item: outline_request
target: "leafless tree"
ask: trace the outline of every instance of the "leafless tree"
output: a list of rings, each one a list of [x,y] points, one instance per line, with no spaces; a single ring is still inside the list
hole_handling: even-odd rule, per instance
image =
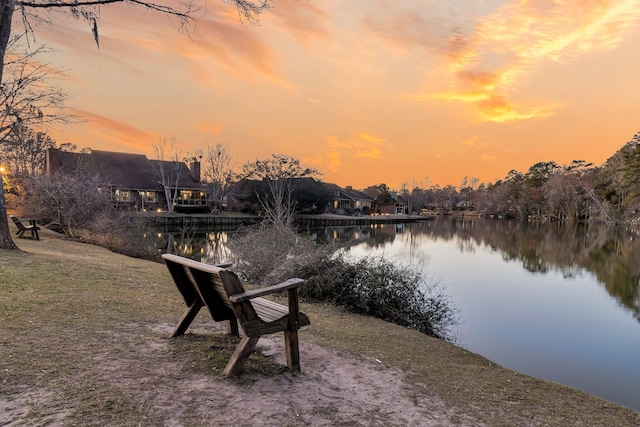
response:
[[[20,178],[37,175],[42,172],[46,151],[51,148],[59,149],[63,151],[75,151],[77,147],[70,143],[59,144],[44,132],[37,132],[25,126],[16,126],[14,129],[0,146],[0,163],[8,168],[13,177]]]
[[[98,24],[100,7],[115,4],[121,4],[141,7],[153,12],[160,13],[177,19],[179,28],[187,30],[188,25],[193,19],[193,14],[197,9],[192,0],[174,0],[172,4],[166,5],[159,4],[144,0],[0,0],[0,83],[4,81],[4,68],[9,42],[11,38],[14,12],[18,12],[21,16],[24,34],[33,34],[32,21],[41,21],[55,26],[55,20],[51,20],[51,13],[56,12],[68,13],[76,18],[85,20],[89,24],[95,43],[99,44]],[[231,0],[237,7],[239,14],[250,22],[255,21],[257,15],[270,7],[271,0]],[[3,189],[0,184],[0,249],[17,249],[10,234]]]
[[[72,173],[62,173],[50,177],[38,176],[29,178],[26,182],[28,197],[24,200],[25,208],[39,217],[58,222],[67,236],[75,236],[79,230],[89,228],[93,220],[102,213],[115,211],[107,195],[96,190],[98,186],[97,178],[84,174],[80,168]]]
[[[243,177],[261,181],[261,187],[258,197],[267,220],[274,225],[287,228],[291,226],[296,208],[296,201],[293,196],[294,190],[300,179],[315,176],[320,173],[315,169],[301,166],[299,160],[282,154],[274,154],[270,158],[246,163],[243,167]]]
[[[54,82],[64,77],[62,71],[56,69],[41,61],[40,57],[52,51],[45,46],[41,46],[34,49],[25,46],[23,35],[12,37],[9,43],[9,52],[5,56],[4,79],[0,85],[0,102],[3,107],[0,111],[0,143],[4,143],[11,136],[15,129],[37,125],[42,128],[58,123],[67,123],[75,118],[64,110],[68,97],[62,88],[56,86]]]
[[[168,212],[172,213],[178,197],[178,185],[181,175],[183,167],[183,159],[182,150],[174,136],[170,141],[165,137],[161,137],[159,142],[152,145],[154,153],[156,159],[151,161],[154,174],[163,188],[168,207]]]
[[[202,159],[202,168],[203,180],[206,185],[209,200],[213,201],[217,208],[221,208],[222,204],[231,184],[233,183],[235,175],[234,168],[231,155],[227,146],[218,142],[215,146],[208,145]]]

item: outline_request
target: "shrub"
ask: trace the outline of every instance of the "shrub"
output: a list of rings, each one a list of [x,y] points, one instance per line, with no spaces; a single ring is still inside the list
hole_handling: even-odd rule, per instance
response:
[[[51,177],[43,176],[33,177],[25,182],[25,197],[23,202],[25,209],[35,216],[42,218],[48,218],[58,223],[67,236],[76,237],[78,230],[85,229],[97,216],[115,211],[107,196],[97,191],[97,182],[81,175],[60,174]]]
[[[427,280],[422,271],[406,266],[398,266],[383,257],[377,256],[370,256],[354,260],[347,258],[343,251],[331,257],[327,257],[296,271],[297,275],[304,278],[307,282],[301,289],[301,295],[314,300],[331,302],[352,312],[377,317],[396,324],[417,330],[428,335],[451,341],[456,338],[451,328],[458,323],[458,313],[440,285],[436,282]]]
[[[131,239],[131,225],[126,214],[117,210],[109,200],[108,196],[98,191],[98,182],[94,179],[83,175],[59,174],[58,175],[33,177],[25,181],[25,196],[23,202],[24,210],[49,222],[49,228],[59,228],[66,236],[85,242],[98,245],[129,256],[142,257],[148,256],[148,250]]]
[[[332,245],[321,245],[286,228],[261,226],[233,238],[228,245],[238,258],[237,270],[246,280],[258,284],[273,284],[291,277],[302,277],[307,283],[300,288],[301,296],[317,301],[329,302],[343,307],[352,312],[374,316],[452,342],[456,336],[451,330],[458,322],[458,312],[437,282],[427,280],[423,272],[414,268],[397,266],[383,257],[367,257],[359,259],[349,259],[345,252]]]
[[[82,229],[77,232],[78,237],[81,241],[103,247],[117,253],[132,257],[141,258],[148,258],[153,255],[148,247],[144,245],[144,241],[133,237],[142,233],[139,227],[139,223],[131,221],[131,217],[124,213],[113,209],[98,212]]]
[[[228,241],[228,246],[235,257],[234,261],[236,271],[240,274],[243,279],[256,284],[272,284],[278,281],[295,269],[296,265],[311,263],[311,258],[322,256],[330,253],[330,247],[316,244],[312,239],[302,236],[290,228],[276,225],[268,225],[262,224],[241,229]]]

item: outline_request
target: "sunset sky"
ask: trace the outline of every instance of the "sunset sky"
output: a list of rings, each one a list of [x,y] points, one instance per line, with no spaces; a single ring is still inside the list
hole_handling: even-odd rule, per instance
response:
[[[58,140],[96,149],[153,155],[151,147],[161,136],[174,137],[188,150],[226,143],[237,165],[276,153],[293,156],[323,172],[321,180],[359,188],[383,182],[396,189],[402,184],[459,185],[464,176],[488,183],[505,177],[512,168],[523,172],[536,162],[553,160],[562,165],[578,158],[601,165],[640,129],[640,0],[516,0],[400,1],[275,0],[272,9],[260,16],[260,26],[242,20],[230,2],[209,0],[198,14],[188,36],[179,32],[177,23],[160,14],[122,5],[101,8],[99,50],[85,21],[56,17],[56,28],[35,27],[36,40],[55,49],[49,64],[65,70],[68,79],[60,83],[71,97],[69,105],[87,121],[63,127],[52,135]]]

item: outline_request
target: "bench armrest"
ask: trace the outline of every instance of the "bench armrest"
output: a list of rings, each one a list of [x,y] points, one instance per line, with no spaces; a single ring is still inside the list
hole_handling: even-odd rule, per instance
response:
[[[284,282],[274,285],[266,287],[229,296],[229,300],[234,303],[240,302],[270,294],[287,290],[300,286],[305,280],[298,278],[292,278]]]
[[[222,268],[227,268],[232,266],[234,264],[231,262],[226,262],[222,263],[214,264],[215,267]]]

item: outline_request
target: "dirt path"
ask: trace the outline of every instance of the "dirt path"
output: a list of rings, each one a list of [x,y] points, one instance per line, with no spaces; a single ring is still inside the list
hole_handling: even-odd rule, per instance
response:
[[[412,396],[411,388],[404,383],[402,373],[385,367],[377,361],[357,361],[340,356],[335,352],[313,344],[301,343],[305,371],[297,376],[287,372],[271,376],[244,374],[238,379],[226,379],[218,375],[184,370],[189,361],[167,356],[173,354],[169,339],[149,339],[118,351],[116,355],[106,351],[96,356],[92,364],[95,368],[96,384],[108,389],[117,389],[128,407],[137,407],[139,416],[131,425],[196,426],[364,426],[414,425],[429,426],[478,425],[455,415],[436,397],[428,398]],[[37,388],[25,387],[19,395],[7,396],[0,395],[0,426],[72,425],[67,418],[81,402],[68,402],[51,383],[51,388]],[[260,339],[259,347],[264,354],[274,358],[279,363],[285,364],[282,339],[273,336]],[[91,416],[86,419],[87,425],[100,425],[101,421]],[[108,401],[93,403],[100,406],[109,405]],[[124,402],[112,402],[112,406],[123,406]],[[105,425],[112,425],[107,418]],[[164,325],[157,329],[169,329]]]
[[[271,376],[244,373],[239,379],[229,379],[195,372],[185,375],[181,361],[166,361],[166,355],[170,350],[167,342],[162,340],[146,346],[146,358],[154,360],[155,370],[162,372],[163,380],[154,382],[153,389],[143,392],[139,404],[149,408],[163,419],[165,426],[203,425],[258,426],[367,426],[412,425],[431,426],[476,425],[455,415],[436,397],[427,399],[412,395],[412,389],[403,383],[403,373],[385,367],[378,361],[358,361],[340,356],[334,351],[309,343],[300,343],[304,373],[296,375],[286,372]],[[280,364],[286,365],[283,340],[278,334],[260,340],[257,348]],[[125,389],[133,388],[140,378],[124,378],[119,386]],[[114,379],[114,374],[123,367],[113,366],[105,374]]]

